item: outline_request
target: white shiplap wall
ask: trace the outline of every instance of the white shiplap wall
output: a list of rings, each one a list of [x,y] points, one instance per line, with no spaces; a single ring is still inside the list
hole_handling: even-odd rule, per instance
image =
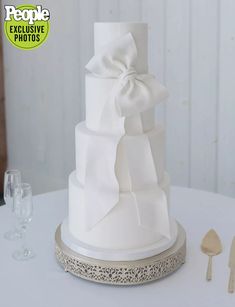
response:
[[[149,69],[168,87],[170,94],[167,104],[159,106],[156,111],[156,118],[166,126],[167,169],[171,176],[173,184],[193,187],[235,196],[235,24],[234,19],[235,1],[231,0],[75,0],[62,1],[44,0],[39,3],[51,10],[51,32],[47,43],[39,49],[32,51],[21,51],[14,48],[4,41],[7,122],[7,131],[9,154],[9,167],[17,167],[23,170],[24,179],[32,183],[36,193],[67,186],[68,173],[75,167],[74,154],[74,125],[85,118],[84,81],[84,66],[93,53],[93,22],[98,21],[144,21],[149,23]],[[19,0],[5,3],[22,4]]]

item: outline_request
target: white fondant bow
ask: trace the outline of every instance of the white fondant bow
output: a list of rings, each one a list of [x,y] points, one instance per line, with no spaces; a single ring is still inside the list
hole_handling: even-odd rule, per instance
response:
[[[103,78],[114,78],[118,79],[116,87],[114,87],[112,95],[115,101],[116,110],[119,116],[125,117],[137,114],[152,107],[157,103],[161,101],[167,97],[167,89],[159,83],[155,78],[155,77],[149,74],[139,74],[135,69],[137,61],[137,51],[134,39],[131,33],[128,33],[109,45],[99,54],[93,56],[86,66],[86,69],[98,77]]]
[[[110,139],[100,137],[93,137],[88,141],[86,153],[86,163],[85,196],[86,211],[85,220],[86,230],[90,229],[100,221],[117,205],[119,196],[119,184],[116,177],[115,170],[116,157],[118,144],[125,133],[124,124],[125,117],[137,114],[152,107],[157,103],[167,97],[167,90],[152,75],[146,74],[138,74],[135,68],[137,61],[137,52],[135,42],[131,34],[129,33],[108,45],[100,54],[94,56],[85,67],[93,74],[100,78],[113,78],[118,80],[115,86],[111,89],[111,93],[107,93],[107,100],[102,111],[100,121],[100,128],[107,133],[112,132]],[[136,201],[138,217],[140,225],[169,237],[170,235],[170,229],[166,197],[165,193],[158,185],[158,180],[153,160],[153,155],[148,137],[144,135],[137,141],[136,139],[129,147],[127,143],[125,147],[128,162],[128,166],[132,183],[132,193]],[[136,175],[142,183],[150,183],[156,187],[153,193],[142,193],[136,179]],[[135,159],[136,153],[141,147],[146,163],[139,164]],[[135,169],[141,169],[137,175]]]

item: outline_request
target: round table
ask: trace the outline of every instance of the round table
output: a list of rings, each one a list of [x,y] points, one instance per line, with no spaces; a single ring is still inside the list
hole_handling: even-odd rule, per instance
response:
[[[1,306],[8,307],[22,306],[27,307],[47,307],[108,306],[155,306],[188,306],[202,307],[214,306],[235,306],[235,293],[230,295],[227,291],[229,274],[228,261],[230,246],[232,239],[235,234],[235,200],[221,195],[187,188],[171,187],[171,213],[185,228],[187,235],[187,250],[186,263],[175,273],[165,278],[155,282],[139,286],[124,287],[103,285],[90,282],[77,278],[68,273],[65,273],[55,260],[54,251],[54,235],[56,228],[67,214],[67,190],[58,191],[40,195],[34,197],[34,217],[28,231],[28,244],[36,251],[37,257],[26,262],[17,262],[11,257],[12,252],[19,246],[20,242],[8,242],[3,237],[3,233],[10,227],[10,211],[6,206],[0,207],[0,298]],[[223,251],[221,255],[214,257],[213,266],[213,279],[210,283],[205,280],[206,267],[208,259],[200,250],[200,243],[203,236],[210,228],[214,228],[220,236],[223,246]]]

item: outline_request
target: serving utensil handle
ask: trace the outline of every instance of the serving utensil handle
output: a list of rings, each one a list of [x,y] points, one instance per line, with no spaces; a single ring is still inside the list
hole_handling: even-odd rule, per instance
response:
[[[229,293],[233,293],[234,291],[234,283],[235,277],[234,279],[235,275],[235,270],[233,269],[231,269],[230,272],[229,283],[228,287],[228,291]]]
[[[210,281],[212,278],[212,256],[210,255],[209,257],[207,271],[206,277],[207,281]]]

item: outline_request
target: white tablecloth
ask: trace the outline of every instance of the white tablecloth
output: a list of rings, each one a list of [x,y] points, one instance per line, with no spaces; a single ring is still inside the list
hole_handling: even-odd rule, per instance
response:
[[[172,188],[171,205],[172,213],[181,223],[185,227],[187,234],[187,257],[186,262],[176,273],[162,280],[141,286],[124,287],[110,286],[92,283],[75,277],[63,271],[56,261],[54,255],[54,233],[57,226],[67,214],[67,191],[58,191],[34,197],[35,212],[34,217],[29,229],[28,242],[37,254],[36,258],[27,262],[16,262],[11,256],[13,250],[19,246],[20,242],[8,242],[3,238],[3,234],[9,227],[9,210],[6,206],[0,207],[0,307],[47,307],[110,306],[149,306],[202,307],[217,306],[224,307],[235,306],[235,294],[227,294],[227,287],[229,270],[227,265],[231,240],[235,233],[235,200],[224,196],[206,192],[183,188]],[[224,249],[222,254],[214,258],[213,267],[213,278],[212,282],[206,282],[205,277],[207,262],[207,257],[200,252],[200,240],[210,228],[215,228],[221,237]]]

